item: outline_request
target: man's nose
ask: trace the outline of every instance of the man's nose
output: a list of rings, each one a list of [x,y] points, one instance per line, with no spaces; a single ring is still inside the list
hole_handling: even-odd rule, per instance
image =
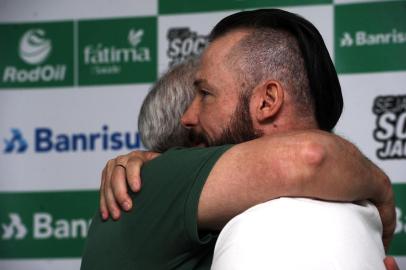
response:
[[[181,118],[181,123],[184,127],[188,128],[192,128],[198,125],[198,102],[196,98],[195,98],[184,113]]]

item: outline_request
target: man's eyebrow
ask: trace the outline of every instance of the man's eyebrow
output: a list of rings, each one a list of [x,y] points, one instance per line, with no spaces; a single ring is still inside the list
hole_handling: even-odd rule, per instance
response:
[[[198,87],[202,85],[200,84],[203,84],[205,80],[203,79],[195,79],[193,83],[194,87],[198,88]]]
[[[210,84],[206,79],[198,78],[196,78],[193,83],[194,86],[197,91],[200,88],[207,88],[213,90],[215,90],[215,88],[211,85]]]

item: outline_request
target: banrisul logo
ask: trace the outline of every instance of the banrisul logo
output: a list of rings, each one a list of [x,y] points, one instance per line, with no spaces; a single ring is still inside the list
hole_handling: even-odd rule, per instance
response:
[[[395,44],[401,44],[406,43],[406,32],[400,32],[396,29],[393,29],[389,32],[383,33],[369,33],[365,31],[358,31],[352,34],[348,32],[344,32],[340,40],[340,47],[349,47],[356,46],[360,47],[365,46],[377,46]]]
[[[9,213],[9,218],[10,222],[8,223],[3,223],[2,222],[1,227],[3,231],[1,238],[1,239],[5,240],[14,239],[19,240],[24,239],[27,234],[27,230],[26,226],[22,223],[21,218],[18,213]]]
[[[80,64],[79,81],[79,85],[106,84],[145,82],[153,82],[156,78],[156,65],[157,60],[156,45],[156,18],[124,18],[126,19],[79,21],[79,60]]]
[[[0,43],[0,64],[1,78],[0,87],[4,88],[25,87],[64,86],[73,84],[73,23],[63,22],[56,22],[54,23],[30,24],[0,25],[0,35],[9,37]]]
[[[7,139],[4,139],[4,153],[23,153],[27,151],[28,145],[26,140],[23,136],[21,131],[17,128],[13,128],[9,131],[11,131],[11,137]]]
[[[402,70],[406,70],[406,1],[395,1],[393,2],[378,2],[340,5],[335,6],[335,61],[338,72],[343,73],[351,73]]]
[[[383,159],[406,159],[406,95],[402,95],[398,96],[379,96],[375,98],[373,106],[373,112],[376,116],[376,127],[373,134],[375,140],[381,143],[381,145],[376,152],[378,158]]]
[[[32,152],[37,153],[53,153],[84,152],[107,151],[132,150],[142,148],[139,132],[121,131],[113,130],[107,125],[103,125],[100,129],[89,132],[80,131],[64,132],[59,132],[49,127],[37,127],[32,131],[23,133],[20,129],[14,128],[10,129],[10,134],[4,140],[4,154],[20,154]]]
[[[0,259],[11,258],[36,258],[79,257],[83,249],[84,242],[91,223],[91,219],[95,213],[98,195],[96,191],[74,191],[68,192],[63,192],[0,193]]]
[[[208,41],[208,36],[200,34],[196,32],[192,31],[187,27],[183,27],[179,28],[172,28],[168,30],[167,37],[169,45],[168,47],[167,54],[170,60],[169,62],[169,66],[172,66],[181,62],[188,58],[200,55],[204,49],[207,45]]]
[[[396,204],[396,223],[395,234],[390,246],[389,251],[389,255],[393,255],[406,256],[406,183],[393,183],[393,189],[395,194]],[[403,180],[405,179],[400,179]]]

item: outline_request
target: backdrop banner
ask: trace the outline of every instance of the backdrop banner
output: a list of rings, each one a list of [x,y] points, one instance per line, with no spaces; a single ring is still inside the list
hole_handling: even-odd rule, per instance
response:
[[[136,149],[144,149],[137,128],[138,113],[144,98],[157,78],[171,66],[192,55],[199,55],[207,44],[209,31],[221,18],[244,9],[277,7],[299,14],[314,23],[321,33],[338,71],[344,97],[345,108],[335,132],[354,143],[365,155],[385,171],[393,183],[396,196],[397,226],[389,253],[396,257],[401,269],[406,268],[406,1],[344,0],[254,0],[250,1],[228,0],[189,1],[185,0],[106,0],[86,1],[76,0],[50,1],[0,0],[0,145],[0,269],[79,269],[81,255],[91,219],[97,212],[101,170],[109,159]]]

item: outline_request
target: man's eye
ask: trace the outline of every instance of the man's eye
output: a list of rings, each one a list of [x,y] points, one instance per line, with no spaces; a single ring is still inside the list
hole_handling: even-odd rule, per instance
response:
[[[200,95],[204,97],[209,95],[211,94],[207,91],[203,89],[200,89],[199,91]]]

